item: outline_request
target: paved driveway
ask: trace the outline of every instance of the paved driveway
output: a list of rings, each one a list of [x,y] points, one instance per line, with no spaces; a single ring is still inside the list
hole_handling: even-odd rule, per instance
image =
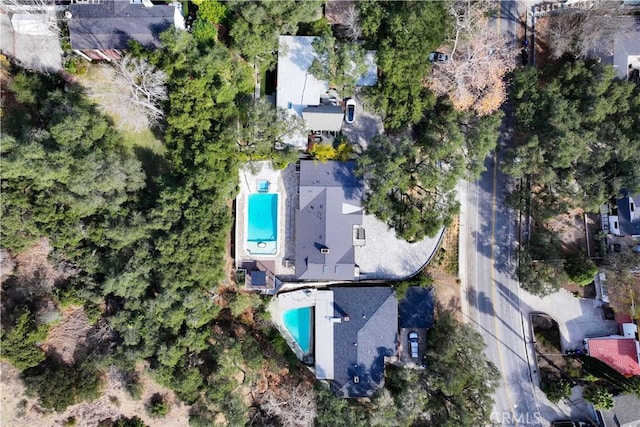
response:
[[[520,294],[522,308],[526,315],[533,311],[543,312],[554,318],[559,323],[562,350],[581,348],[583,338],[603,336],[617,334],[618,329],[615,321],[604,320],[603,313],[599,303],[595,300],[574,297],[570,292],[563,289],[558,292],[543,298],[533,296],[523,291]]]
[[[61,68],[62,52],[59,35],[37,36],[19,33],[14,31],[11,21],[12,14],[0,11],[0,50],[4,53],[15,58],[24,66],[42,72],[57,73]]]
[[[357,94],[354,97],[357,103],[356,110],[356,119],[353,124],[344,123],[342,129],[343,134],[348,138],[350,142],[356,146],[356,152],[361,152],[366,149],[369,142],[376,136],[383,133],[383,124],[381,118],[377,115],[367,110],[363,101],[363,97]]]

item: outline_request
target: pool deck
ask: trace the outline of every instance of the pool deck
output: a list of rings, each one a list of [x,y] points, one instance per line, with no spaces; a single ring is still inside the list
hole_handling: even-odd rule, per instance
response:
[[[297,344],[293,338],[288,332],[282,321],[282,314],[286,311],[306,307],[315,307],[313,322],[313,340],[311,345],[313,349],[322,349],[322,351],[315,351],[314,371],[318,379],[333,379],[334,373],[333,359],[334,355],[334,331],[333,324],[336,320],[334,315],[333,292],[329,290],[305,289],[279,294],[268,306],[268,310],[274,323],[296,355],[301,359],[302,355]]]
[[[254,261],[262,261],[280,280],[292,280],[295,272],[293,268],[284,266],[287,259],[293,260],[295,244],[294,242],[295,212],[297,205],[297,178],[294,165],[290,165],[286,170],[274,170],[269,161],[260,161],[244,165],[239,172],[239,193],[236,199],[235,259],[236,268],[244,268],[248,265],[252,265]],[[269,181],[269,193],[277,193],[279,197],[277,235],[277,253],[273,255],[264,255],[250,254],[247,250],[246,234],[247,228],[248,202],[248,195],[258,193],[258,181]]]
[[[283,170],[274,170],[268,160],[248,164],[240,169],[239,178],[240,189],[236,202],[235,254],[236,268],[246,268],[256,261],[260,261],[275,274],[279,282],[278,290],[292,290],[302,287],[315,286],[308,282],[296,282],[294,266],[295,262],[295,221],[298,204],[299,175],[293,163]],[[355,260],[360,272],[359,281],[400,280],[410,277],[420,271],[429,261],[435,252],[445,229],[440,230],[436,236],[414,243],[409,243],[396,237],[395,231],[373,216],[365,213],[362,224],[366,234],[366,242],[364,246],[355,246]],[[276,255],[253,255],[246,251],[247,203],[247,195],[258,192],[258,183],[261,179],[269,182],[269,193],[277,193],[279,197],[278,218],[278,250]],[[327,282],[316,284],[326,286]]]

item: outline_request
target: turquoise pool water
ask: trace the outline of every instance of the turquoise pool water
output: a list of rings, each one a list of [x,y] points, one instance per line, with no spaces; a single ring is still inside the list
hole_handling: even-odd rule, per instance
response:
[[[247,237],[248,249],[251,254],[275,254],[277,250],[278,202],[278,194],[272,193],[257,193],[248,195],[248,224]]]
[[[304,307],[296,309],[290,310],[283,313],[282,318],[283,324],[299,346],[304,354],[308,354],[310,350],[311,338],[311,317],[312,307]]]

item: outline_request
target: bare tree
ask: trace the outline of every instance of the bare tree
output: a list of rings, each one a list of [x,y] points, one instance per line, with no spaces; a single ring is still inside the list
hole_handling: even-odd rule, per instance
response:
[[[316,413],[316,397],[312,386],[308,383],[302,383],[295,385],[290,381],[279,384],[279,387],[269,387],[262,397],[261,408],[270,416],[278,418],[282,427],[304,427],[313,425]]]
[[[352,41],[358,40],[362,35],[362,30],[360,24],[360,19],[359,12],[356,6],[355,2],[351,2],[346,8],[343,16],[343,20],[340,25],[339,29],[342,35],[346,38]]]
[[[163,110],[159,107],[159,103],[167,98],[167,91],[165,85],[167,77],[166,73],[156,69],[145,60],[125,55],[120,61],[113,61],[112,66],[104,64],[99,67],[101,75],[89,89],[89,93],[108,114],[117,116],[120,126],[138,131],[156,124],[164,117]]]
[[[638,26],[636,18],[630,15],[626,15],[627,11],[621,2],[611,1],[599,1],[597,2],[586,2],[575,8],[559,10],[548,17],[548,23],[544,28],[544,36],[551,50],[552,57],[556,59],[568,53],[576,58],[585,58],[600,54],[612,54],[615,37],[638,37]]]
[[[5,12],[9,12],[15,15],[28,15],[38,17],[41,24],[47,27],[47,28],[51,34],[60,35],[61,31],[58,22],[58,18],[56,15],[55,0],[0,0],[0,8]]]
[[[449,10],[453,18],[454,36],[443,49],[450,51],[449,60],[443,63],[434,64],[433,70],[428,80],[428,85],[437,95],[448,95],[456,108],[463,110],[473,109],[480,115],[490,114],[498,109],[506,98],[506,89],[503,80],[504,75],[515,67],[511,44],[508,38],[489,26],[487,16],[492,3],[485,1],[474,2],[465,0],[454,2]]]

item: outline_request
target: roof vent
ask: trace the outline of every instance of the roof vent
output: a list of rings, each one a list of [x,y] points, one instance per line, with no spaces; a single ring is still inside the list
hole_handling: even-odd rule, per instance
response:
[[[323,254],[327,254],[329,253],[329,249],[328,247],[324,247],[320,249],[320,252]]]
[[[359,383],[359,377],[358,375],[354,375],[353,380],[354,383],[357,384]]]

